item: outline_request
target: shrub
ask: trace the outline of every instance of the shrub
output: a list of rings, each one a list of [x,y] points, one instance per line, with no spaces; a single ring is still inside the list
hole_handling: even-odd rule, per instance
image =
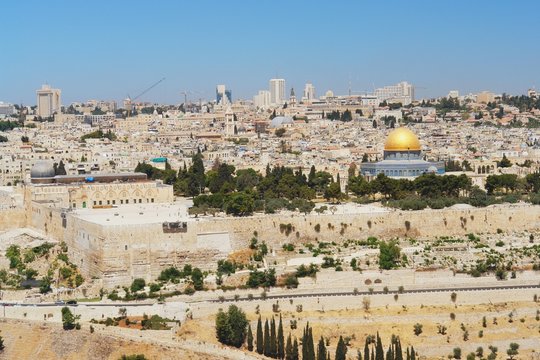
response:
[[[146,285],[146,283],[144,279],[140,278],[135,278],[137,279],[134,279],[131,285],[130,289],[133,293],[143,289]]]

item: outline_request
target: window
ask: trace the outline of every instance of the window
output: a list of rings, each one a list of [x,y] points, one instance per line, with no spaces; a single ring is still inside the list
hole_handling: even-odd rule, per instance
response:
[[[142,199],[139,199],[139,203],[142,203]]]
[[[110,205],[110,200],[107,200],[107,205]]]
[[[154,203],[154,198],[153,199],[152,197],[151,202]]]
[[[93,201],[93,205],[96,206],[97,204],[97,202],[95,201]]]
[[[129,204],[129,200],[127,198],[126,200],[126,204]]]
[[[129,249],[128,248],[127,244],[126,246],[125,244],[125,250]]]
[[[123,204],[124,202],[123,198],[122,200],[121,198],[120,203]]]
[[[115,205],[115,200],[112,200],[112,204]]]
[[[102,201],[100,199],[99,201],[99,205],[102,205]]]
[[[73,203],[72,206],[72,208],[76,208],[76,203]]]

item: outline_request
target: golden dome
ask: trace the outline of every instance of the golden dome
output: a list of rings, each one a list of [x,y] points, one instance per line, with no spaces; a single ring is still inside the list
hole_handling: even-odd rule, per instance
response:
[[[420,143],[416,135],[410,130],[404,127],[400,127],[390,132],[385,143],[384,151],[420,151],[421,147]]]

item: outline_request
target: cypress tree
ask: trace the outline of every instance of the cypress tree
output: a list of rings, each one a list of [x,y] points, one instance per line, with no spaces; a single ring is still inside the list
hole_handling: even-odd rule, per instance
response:
[[[293,344],[292,357],[291,355],[291,360],[299,360],[299,355],[298,342],[296,338],[295,339]]]
[[[277,338],[277,358],[280,359],[284,359],[285,353],[285,345],[282,320],[281,313],[280,315]]]
[[[343,336],[340,336],[336,349],[335,360],[345,360],[346,358],[347,348],[342,337]]]
[[[359,350],[357,350],[357,360],[362,360],[362,352]]]
[[[317,354],[316,360],[326,360],[327,356],[327,351],[323,337],[321,335],[321,337],[318,343]]]
[[[401,344],[399,337],[398,337],[396,341],[395,348],[394,356],[395,360],[403,360],[403,356]]]
[[[410,360],[410,354],[409,347],[407,347],[406,352],[406,360]]]
[[[390,344],[386,353],[386,360],[394,360],[393,356],[392,351],[391,345]]]
[[[375,360],[376,359],[375,356],[375,348],[374,350],[372,346],[371,351],[371,360]]]
[[[315,360],[315,352],[312,328],[308,325],[306,330],[307,338],[307,343],[302,346],[306,348],[306,360]]]
[[[410,359],[412,360],[416,360],[416,356],[415,351],[413,346],[411,346],[411,354]]]
[[[257,325],[257,336],[256,347],[257,353],[262,354],[263,354],[264,349],[264,345],[263,334],[261,317],[259,316],[258,322]]]
[[[384,360],[384,350],[383,348],[381,339],[378,332],[377,331],[376,347],[375,356],[375,360]]]
[[[291,334],[289,333],[286,344],[285,351],[285,359],[288,360],[292,360],[293,345],[292,344],[291,338]]]
[[[271,351],[270,333],[268,320],[266,318],[264,328],[264,349],[263,354],[268,357],[270,357]]]
[[[369,347],[368,343],[367,338],[366,338],[364,350],[364,360],[370,360],[370,354]]]
[[[275,358],[277,358],[277,344],[276,327],[275,320],[273,316],[271,320],[270,333],[270,357]]]
[[[306,326],[303,330],[302,341],[302,359],[308,359],[307,350],[307,341],[308,343],[307,336],[307,329],[309,325],[309,323],[308,322]]]
[[[253,351],[253,336],[252,331],[250,323],[248,326],[247,341],[247,347],[249,351]]]

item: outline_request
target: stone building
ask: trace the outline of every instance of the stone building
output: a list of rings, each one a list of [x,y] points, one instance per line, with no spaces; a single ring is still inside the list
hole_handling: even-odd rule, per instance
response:
[[[389,177],[395,178],[406,177],[415,177],[427,173],[445,174],[445,169],[444,162],[430,162],[423,159],[422,156],[421,144],[416,135],[411,130],[401,127],[391,131],[386,140],[384,150],[384,157],[383,161],[363,163],[361,165],[361,174],[371,179],[381,173]]]

